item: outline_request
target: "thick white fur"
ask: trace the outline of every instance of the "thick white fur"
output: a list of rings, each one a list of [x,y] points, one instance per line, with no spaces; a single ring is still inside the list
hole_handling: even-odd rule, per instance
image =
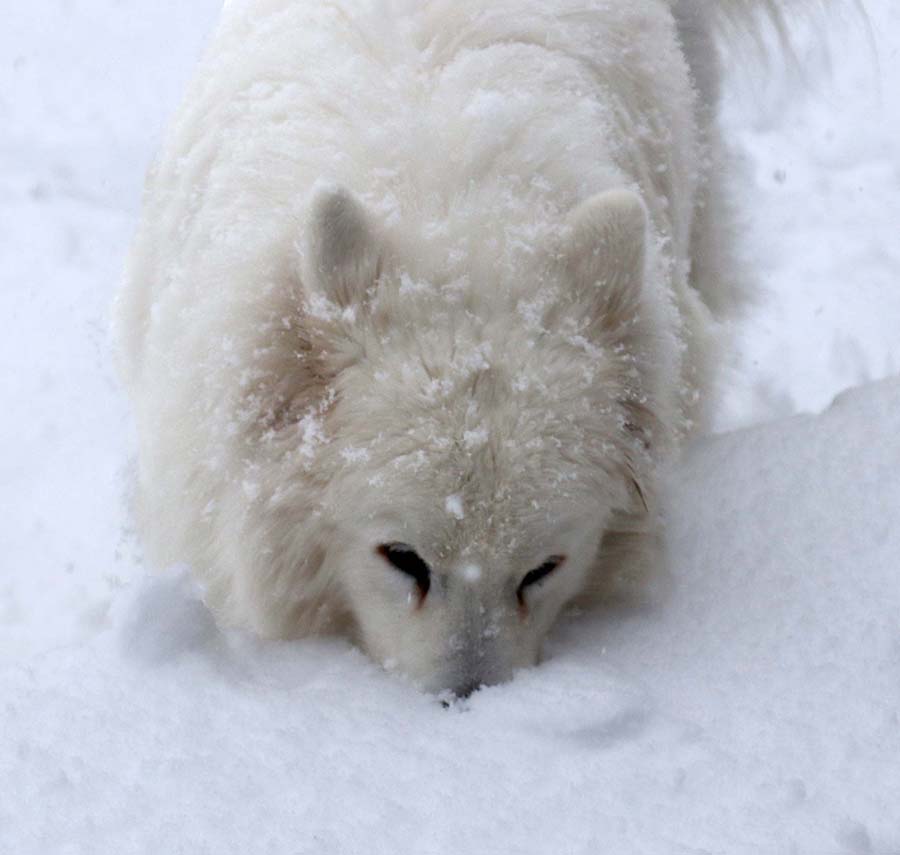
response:
[[[133,399],[140,436],[140,524],[154,564],[189,563],[205,586],[208,602],[223,620],[279,637],[345,627],[378,659],[395,663],[430,688],[490,682],[537,658],[541,639],[564,604],[644,554],[651,539],[655,468],[703,420],[718,322],[739,300],[727,250],[727,213],[714,168],[721,158],[713,124],[717,77],[707,4],[661,0],[445,0],[393,2],[231,0],[148,182],[144,213],[117,313],[124,376]],[[378,542],[410,542],[432,567],[432,591],[417,605],[408,580],[373,553]],[[548,555],[566,553],[566,563],[516,607],[515,586]],[[755,5],[734,0],[714,5],[735,13]]]

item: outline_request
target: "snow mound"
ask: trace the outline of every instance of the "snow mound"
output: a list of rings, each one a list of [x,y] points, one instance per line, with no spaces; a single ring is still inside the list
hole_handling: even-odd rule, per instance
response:
[[[55,853],[490,853],[886,853],[900,853],[900,656],[897,509],[900,505],[900,380],[845,394],[824,416],[800,418],[699,442],[671,475],[667,502],[674,591],[664,605],[571,618],[556,633],[546,664],[450,706],[414,690],[341,642],[265,643],[217,630],[185,575],[174,573],[116,593],[107,630],[80,646],[62,648],[0,673],[0,850],[25,855]]]

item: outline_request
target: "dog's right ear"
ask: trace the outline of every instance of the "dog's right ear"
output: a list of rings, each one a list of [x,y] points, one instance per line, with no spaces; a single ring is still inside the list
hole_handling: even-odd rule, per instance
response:
[[[378,279],[381,261],[381,246],[367,212],[348,190],[335,186],[316,190],[312,199],[307,227],[303,277],[310,288],[341,308],[348,308],[361,302]]]

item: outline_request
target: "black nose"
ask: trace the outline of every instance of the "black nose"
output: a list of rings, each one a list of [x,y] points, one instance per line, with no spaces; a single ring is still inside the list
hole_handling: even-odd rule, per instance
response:
[[[465,699],[469,697],[483,685],[480,681],[475,680],[471,680],[460,684],[460,685],[453,689],[454,695],[459,699]]]

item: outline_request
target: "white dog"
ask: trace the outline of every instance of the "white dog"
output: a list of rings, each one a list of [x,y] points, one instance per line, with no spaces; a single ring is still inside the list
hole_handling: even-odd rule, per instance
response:
[[[155,564],[190,563],[219,618],[271,637],[347,631],[377,660],[408,674],[426,689],[466,692],[537,661],[542,641],[564,604],[653,561],[653,494],[657,466],[701,420],[719,321],[738,301],[728,262],[725,206],[715,180],[720,153],[713,122],[716,82],[710,5],[733,18],[753,3],[645,0],[232,0],[149,181],[143,218],[117,314],[124,373],[136,410],[140,448],[139,504],[143,534]]]

